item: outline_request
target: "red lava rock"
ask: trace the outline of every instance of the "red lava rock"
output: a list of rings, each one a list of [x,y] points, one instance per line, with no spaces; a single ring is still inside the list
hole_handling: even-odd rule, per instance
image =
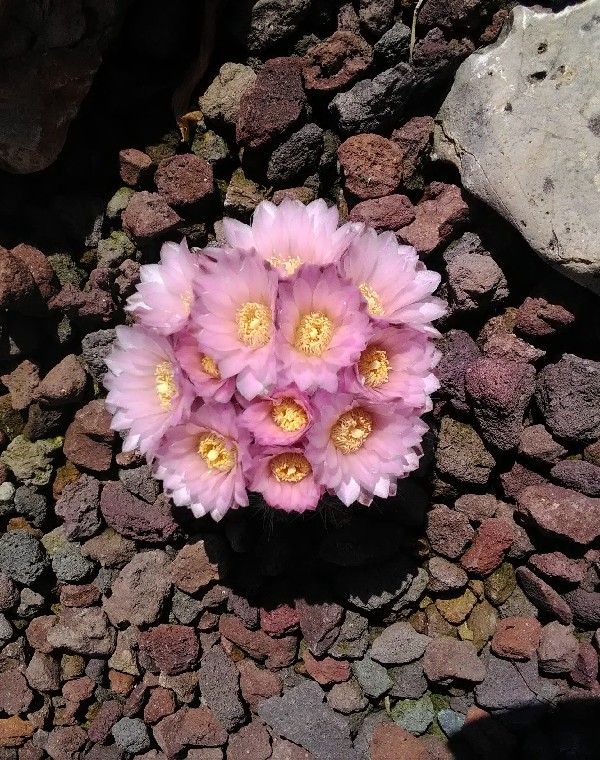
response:
[[[401,727],[393,723],[383,723],[377,726],[373,734],[371,745],[371,760],[429,760],[429,754],[425,746],[420,743],[418,739]]]
[[[575,319],[575,315],[561,305],[550,303],[545,298],[534,298],[528,297],[519,308],[516,316],[515,329],[526,335],[539,338],[554,334],[572,324]]]
[[[216,747],[224,745],[227,740],[227,733],[214,716],[209,708],[205,707],[192,708],[183,707],[172,715],[163,718],[153,729],[154,738],[169,760],[173,760],[180,751],[187,747]]]
[[[508,471],[500,475],[500,479],[504,494],[508,498],[516,500],[521,491],[529,486],[540,485],[542,484],[547,485],[548,481],[541,475],[518,462],[515,462],[512,468]]]
[[[515,539],[515,533],[511,526],[506,522],[497,518],[486,518],[481,524],[471,546],[460,559],[461,565],[470,573],[484,576],[489,574],[502,564],[505,555]]]
[[[88,676],[83,676],[83,677],[71,680],[65,683],[62,690],[63,697],[68,701],[80,703],[91,698],[93,694],[95,686],[94,682]]]
[[[466,514],[471,521],[480,522],[484,519],[494,516],[501,503],[500,501],[490,494],[464,494],[457,499],[454,505],[454,509],[459,512]]]
[[[159,164],[154,179],[159,192],[169,204],[176,206],[193,204],[201,201],[209,196],[213,191],[214,187],[212,166],[202,158],[190,153],[190,154],[177,155],[164,159]]]
[[[416,43],[413,54],[413,62],[422,87],[426,87],[451,75],[458,66],[459,62],[473,52],[475,48],[474,43],[467,37],[460,39],[447,40],[441,28],[436,27],[429,30],[425,36]]]
[[[584,460],[589,462],[597,466],[600,466],[600,439],[586,446],[583,452]]]
[[[151,543],[163,543],[173,536],[177,530],[177,525],[172,516],[168,500],[160,496],[152,506],[134,496],[120,482],[109,482],[104,485],[101,496],[100,506],[102,514],[109,526],[122,535],[133,539]]]
[[[286,604],[282,604],[272,610],[260,609],[260,624],[262,629],[268,634],[275,637],[284,635],[292,631],[297,630],[299,623],[299,617],[294,607]]]
[[[529,558],[528,563],[536,572],[550,579],[557,579],[569,583],[580,583],[584,578],[588,563],[584,560],[574,560],[557,551],[557,552],[542,554],[534,554]]]
[[[402,154],[397,145],[388,139],[376,134],[365,133],[350,137],[342,143],[338,149],[338,157],[343,170],[346,189],[361,200],[377,198],[389,195],[397,189],[402,178]]]
[[[35,392],[39,384],[39,367],[28,359],[22,362],[9,374],[2,375],[0,379],[10,392],[11,407],[15,410],[19,410],[26,409],[31,403],[35,397]]]
[[[469,641],[462,641],[446,636],[431,640],[426,649],[423,659],[423,666],[425,674],[430,681],[443,684],[448,684],[457,679],[470,681],[476,683],[483,681],[486,675],[486,668],[484,662],[478,658],[476,647]]]
[[[491,642],[491,649],[498,656],[513,660],[526,660],[531,658],[535,653],[539,645],[542,627],[536,618],[524,616],[522,617],[510,617],[500,620]]]
[[[504,8],[497,10],[494,14],[491,21],[481,34],[479,41],[481,45],[487,45],[495,41],[499,35],[506,19],[509,13],[509,9]]]
[[[300,628],[305,641],[313,655],[318,657],[324,654],[337,638],[344,613],[344,609],[336,603],[311,603],[304,599],[297,599],[295,604],[299,619]]]
[[[36,248],[30,245],[22,243],[11,249],[10,253],[21,261],[29,270],[43,300],[47,301],[58,291],[58,282],[53,269],[49,261],[43,253]]]
[[[88,729],[88,737],[93,742],[102,743],[109,737],[112,726],[123,716],[123,709],[120,703],[116,699],[102,702],[100,708],[90,723]]]
[[[256,707],[258,703],[273,696],[279,696],[282,692],[283,685],[281,677],[277,674],[260,668],[250,659],[244,659],[236,664],[240,674],[240,688],[244,699],[252,709]]]
[[[98,399],[90,402],[76,412],[74,420],[67,430],[63,448],[66,457],[77,466],[97,472],[104,472],[110,468],[112,461],[112,447],[116,434],[110,427],[112,417],[105,407],[104,400]]]
[[[54,615],[43,615],[35,618],[31,620],[26,630],[26,637],[29,644],[34,650],[47,654],[51,653],[53,649],[47,638],[48,634],[58,621],[58,618]]]
[[[144,721],[151,724],[155,723],[165,717],[174,713],[175,709],[175,699],[172,691],[161,687],[157,687],[151,691],[149,699],[144,709]]]
[[[221,539],[217,536],[208,534],[203,538],[185,546],[178,552],[171,566],[171,580],[181,590],[189,594],[195,593],[218,581],[226,575],[227,569],[227,548]]]
[[[563,625],[556,621],[553,621],[544,626],[541,632],[541,638],[538,650],[538,662],[541,671],[551,675],[558,675],[570,672],[575,667],[579,650],[579,643],[574,635],[572,626]]]
[[[72,319],[89,324],[106,324],[112,320],[116,308],[111,291],[114,272],[103,269],[94,269],[91,274],[85,290],[81,290],[68,282],[49,302],[48,307],[56,312],[64,313]]]
[[[65,485],[55,505],[55,513],[64,520],[63,527],[65,535],[69,540],[87,538],[97,532],[101,525],[99,514],[100,494],[100,484],[98,480],[83,473],[75,482]]]
[[[19,258],[0,246],[0,308],[29,312],[36,303],[36,288],[34,279],[27,265]]]
[[[423,186],[422,170],[425,157],[429,150],[432,139],[435,120],[429,116],[418,116],[412,118],[401,127],[393,131],[391,137],[392,141],[396,143],[402,152],[402,186],[410,190],[421,190]]]
[[[219,630],[220,634],[256,659],[265,661],[268,668],[276,669],[289,666],[295,661],[297,646],[297,639],[292,636],[288,636],[276,639],[269,636],[262,630],[250,631],[233,615],[222,615],[219,622]]]
[[[460,556],[467,545],[474,535],[474,531],[466,515],[454,511],[442,504],[434,506],[428,515],[427,534],[432,550],[449,558],[454,559]]]
[[[450,562],[442,557],[434,556],[429,559],[428,568],[430,579],[428,585],[428,589],[435,593],[444,592],[463,588],[468,583],[468,577],[462,568],[457,565]]]
[[[548,465],[556,463],[559,459],[567,454],[567,450],[559,443],[555,441],[547,429],[541,424],[527,426],[521,431],[518,450],[520,455],[538,465]]]
[[[125,231],[137,240],[146,241],[162,235],[172,230],[181,221],[181,217],[169,206],[160,194],[143,191],[134,194],[122,214],[122,221]]]
[[[16,663],[9,661],[3,664],[4,669],[0,672],[0,710],[9,716],[27,712],[33,700],[33,693],[29,687],[26,678],[20,671]],[[13,667],[10,666],[14,663]]]
[[[152,659],[161,670],[168,675],[175,675],[193,668],[198,658],[199,652],[199,645],[194,629],[188,626],[169,624],[161,624],[146,631],[140,632],[138,636],[138,643],[141,651]]]
[[[529,486],[521,491],[516,498],[519,510],[540,529],[546,533],[568,539],[579,544],[586,545],[594,541],[600,534],[600,499],[590,497],[562,487],[548,484]]]
[[[26,668],[25,675],[31,688],[40,691],[58,691],[60,688],[60,675],[58,662],[52,656],[35,651]]]
[[[321,685],[330,685],[334,683],[339,683],[347,681],[350,677],[351,673],[350,665],[348,661],[338,660],[328,657],[318,660],[307,650],[303,653],[303,658],[307,673]]]
[[[469,334],[461,330],[451,330],[439,341],[438,346],[442,353],[442,357],[437,367],[436,373],[440,382],[440,395],[451,400],[453,407],[459,411],[467,412],[469,407],[466,401],[465,386],[465,374],[468,369],[481,355],[481,351]]]
[[[564,593],[564,599],[568,604],[573,614],[575,621],[584,627],[589,628],[597,628],[600,624],[600,592],[586,589],[580,587]]]
[[[19,747],[30,737],[34,734],[34,727],[29,720],[24,720],[17,716],[0,719],[0,747]]]
[[[372,50],[362,37],[350,31],[336,31],[332,36],[311,47],[305,55],[303,65],[303,72],[305,88],[309,91],[330,92],[337,92],[345,88],[356,80],[372,63]]]
[[[349,218],[354,222],[362,222],[380,231],[390,230],[395,231],[411,223],[415,218],[414,206],[407,196],[393,194],[380,198],[376,198],[360,202],[352,208]]]
[[[306,96],[303,89],[301,73],[302,63],[300,59],[291,57],[287,58],[282,57],[268,60],[259,72],[253,87],[241,97],[238,121],[236,127],[236,136],[239,143],[253,148],[257,148],[267,143],[273,138],[283,133],[299,120],[306,103]]]
[[[536,607],[551,616],[556,618],[565,625],[569,625],[572,621],[573,615],[569,606],[561,597],[558,593],[526,567],[519,567],[516,571],[516,576],[519,583],[525,594]]]
[[[124,149],[119,152],[119,175],[124,183],[132,187],[138,186],[140,182],[148,173],[152,166],[152,161],[148,155],[141,151],[136,149]]]
[[[410,225],[401,229],[398,234],[399,238],[404,242],[415,247],[418,253],[423,256],[430,254],[449,240],[452,235],[466,223],[469,217],[469,208],[462,196],[460,188],[456,186],[434,181],[426,190],[424,197],[415,208],[416,218]]]
[[[556,463],[550,472],[550,476],[561,485],[575,490],[586,495],[594,497],[600,496],[600,466],[598,466],[586,461],[570,460],[566,460]]]
[[[576,684],[586,688],[591,688],[597,682],[598,670],[598,655],[592,644],[585,642],[579,642],[579,649],[574,667],[570,674],[571,680]]]
[[[81,757],[80,752],[83,748],[88,738],[86,732],[78,726],[55,727],[49,734],[46,744],[46,751],[52,760],[77,760]]]
[[[230,736],[227,748],[227,760],[268,760],[272,754],[270,736],[264,723],[258,720],[254,720]]]
[[[100,599],[101,593],[94,583],[89,584],[75,585],[65,585],[60,588],[60,602],[63,606],[70,607],[87,607],[92,605]]]
[[[60,361],[43,379],[38,386],[36,397],[47,405],[59,407],[65,404],[74,403],[80,400],[84,394],[87,382],[87,376],[81,363],[73,353]]]

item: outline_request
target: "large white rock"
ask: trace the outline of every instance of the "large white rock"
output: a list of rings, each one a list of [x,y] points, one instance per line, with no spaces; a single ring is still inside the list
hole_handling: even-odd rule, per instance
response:
[[[465,60],[456,74],[455,82],[438,115],[435,139],[435,155],[458,166],[464,186],[511,222],[541,257],[567,276],[600,294],[600,0],[589,0],[556,14],[535,12],[519,6],[514,9],[498,42]]]

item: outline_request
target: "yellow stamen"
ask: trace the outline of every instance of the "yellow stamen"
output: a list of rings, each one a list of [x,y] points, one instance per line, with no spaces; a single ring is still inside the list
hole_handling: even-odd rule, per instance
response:
[[[301,257],[288,257],[287,259],[283,259],[275,256],[268,259],[269,263],[273,266],[277,268],[283,268],[288,275],[292,275],[301,264],[303,263]]]
[[[198,442],[198,452],[205,462],[209,469],[215,469],[224,472],[228,472],[235,466],[237,454],[237,450],[234,444],[215,432],[206,432],[201,435]]]
[[[181,299],[183,303],[186,314],[189,314],[191,309],[192,296],[192,292],[191,291],[185,292],[181,294]]]
[[[329,345],[333,336],[333,325],[330,319],[324,314],[320,312],[311,312],[301,318],[295,334],[295,341],[294,345],[297,350],[305,354],[312,356],[318,356],[322,355]]]
[[[290,452],[276,455],[271,459],[269,464],[272,474],[278,482],[282,481],[296,483],[302,480],[312,472],[310,464],[302,454]]]
[[[369,312],[373,315],[378,316],[384,316],[384,311],[379,294],[367,283],[363,283],[359,285],[359,289],[367,302]]]
[[[331,429],[330,438],[333,443],[342,453],[347,454],[352,453],[360,449],[372,431],[373,423],[371,414],[364,409],[357,407],[346,412],[341,415]]]
[[[155,372],[156,391],[159,399],[160,405],[164,410],[170,408],[173,397],[177,394],[177,389],[174,380],[174,373],[170,362],[166,360],[157,365]]]
[[[220,380],[221,378],[221,374],[213,358],[207,355],[202,354],[201,359],[201,365],[204,372],[211,377],[215,379]]]
[[[284,397],[280,399],[272,402],[271,417],[276,425],[287,432],[296,432],[305,427],[308,423],[308,417],[303,407],[292,398]]]
[[[237,311],[236,316],[238,328],[238,337],[245,345],[254,348],[260,348],[266,345],[270,340],[273,327],[273,322],[271,310],[266,304],[252,302],[247,302]]]
[[[361,354],[358,364],[359,373],[363,376],[365,384],[370,387],[378,387],[388,382],[391,366],[386,351],[375,346],[368,346]]]

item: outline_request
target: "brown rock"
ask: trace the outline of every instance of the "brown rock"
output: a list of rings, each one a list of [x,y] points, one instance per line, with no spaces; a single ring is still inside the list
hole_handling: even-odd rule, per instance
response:
[[[53,649],[52,645],[47,641],[48,634],[53,627],[58,622],[58,618],[54,615],[46,615],[32,619],[26,630],[26,638],[31,647],[37,651],[47,654],[51,653]]]
[[[99,710],[91,721],[88,730],[88,737],[92,742],[102,743],[109,737],[112,726],[122,717],[123,713],[122,705],[117,700],[109,700],[101,703]]]
[[[519,584],[530,601],[539,609],[556,618],[565,625],[569,625],[572,622],[573,614],[569,606],[555,590],[551,588],[548,584],[538,577],[530,570],[524,567],[519,567],[516,572],[516,576]]]
[[[29,360],[25,360],[18,365],[10,374],[6,374],[0,377],[1,382],[8,388],[10,393],[11,407],[16,410],[21,410],[27,408],[34,398],[36,389],[39,384],[39,370],[38,366]]]
[[[273,696],[279,696],[282,692],[283,685],[281,677],[277,674],[264,669],[259,668],[251,659],[244,659],[236,664],[240,674],[240,688],[244,699],[253,710],[258,704],[258,703]]]
[[[526,467],[519,462],[515,462],[512,468],[508,471],[501,474],[500,479],[504,494],[507,498],[516,499],[521,491],[531,485],[547,484],[547,480],[540,474]]]
[[[267,760],[272,756],[270,737],[265,724],[258,720],[254,720],[242,728],[230,737],[227,748],[227,760]]]
[[[304,599],[297,599],[295,605],[298,614],[300,627],[305,641],[312,653],[318,657],[325,653],[337,637],[344,612],[343,608],[335,603],[320,603],[314,604]]]
[[[201,158],[191,153],[190,154],[176,155],[165,159],[160,162],[155,175],[155,182],[159,192],[170,205],[181,206],[197,203],[208,197],[213,191],[213,170],[211,164]]]
[[[143,191],[134,194],[122,214],[122,221],[125,231],[137,240],[146,241],[165,234],[170,231],[181,221],[181,217],[169,206],[160,194]]]
[[[597,653],[592,644],[585,642],[579,642],[579,649],[575,665],[570,674],[571,680],[576,684],[586,688],[592,688],[596,682],[599,666]]]
[[[415,218],[414,206],[406,195],[392,194],[380,198],[376,198],[360,202],[352,208],[349,218],[354,222],[362,222],[374,228],[378,231],[396,231],[412,222]]]
[[[332,36],[310,48],[305,56],[303,66],[304,83],[307,90],[323,92],[336,92],[346,88],[362,73],[372,64],[372,50],[362,37],[349,31],[336,31]]]
[[[544,554],[535,554],[530,557],[528,561],[528,565],[533,568],[536,572],[550,579],[557,579],[569,583],[580,583],[584,578],[588,563],[584,560],[574,560],[567,557],[560,552],[552,552]]]
[[[175,699],[172,691],[161,687],[157,687],[151,691],[149,699],[144,709],[144,721],[151,724],[155,723],[165,717],[174,713],[175,709]]]
[[[549,534],[569,539],[576,543],[586,545],[595,540],[600,534],[600,498],[589,497],[572,490],[549,484],[533,485],[522,490],[517,496],[518,509],[539,528]]]
[[[444,592],[463,588],[467,583],[468,577],[462,568],[441,557],[435,556],[429,560],[428,569],[430,577],[428,585],[428,589],[435,593]]]
[[[114,650],[116,639],[116,632],[108,623],[108,619],[105,613],[98,607],[81,608],[72,608],[66,607],[62,611],[57,623],[50,630],[47,635],[47,640],[54,648],[77,654],[96,656],[109,656]]]
[[[65,455],[76,465],[97,472],[104,472],[110,468],[112,461],[112,447],[116,434],[110,427],[112,417],[106,409],[104,400],[98,399],[90,402],[76,412],[74,420],[67,430],[63,448]]]
[[[24,720],[17,716],[4,719],[0,719],[0,747],[20,747],[34,732],[34,727],[28,720]]]
[[[338,660],[328,657],[318,660],[307,650],[303,653],[303,660],[308,674],[321,685],[330,685],[334,683],[341,683],[347,681],[350,677],[351,671],[349,662],[344,660]]]
[[[92,605],[100,599],[101,593],[94,583],[78,585],[65,585],[60,588],[60,603],[66,607],[87,607]]]
[[[448,637],[442,637],[431,641],[428,645],[423,658],[423,666],[425,674],[430,681],[447,685],[456,679],[470,681],[476,683],[483,681],[486,675],[485,664],[479,658],[475,647],[470,641],[461,641]]]
[[[152,161],[146,153],[136,149],[131,148],[119,151],[119,174],[123,182],[128,186],[135,187],[139,185],[141,181],[149,172],[152,165]]]
[[[36,301],[36,291],[35,282],[29,269],[19,258],[0,246],[0,308],[29,312]]]
[[[412,118],[401,127],[392,133],[391,138],[401,150],[403,155],[402,164],[402,185],[409,190],[422,190],[423,186],[422,170],[425,157],[429,150],[431,144],[434,125],[434,119],[430,116],[418,116]]]
[[[227,733],[208,708],[204,707],[195,708],[183,707],[172,715],[163,718],[153,729],[154,738],[169,760],[173,759],[181,750],[187,747],[216,747],[224,745],[227,740]]]
[[[474,537],[474,531],[470,524],[467,516],[453,510],[442,504],[434,506],[428,514],[427,527],[427,536],[434,551],[449,558],[454,559],[460,556],[469,542]]]
[[[275,669],[286,667],[294,662],[297,649],[297,639],[292,636],[288,636],[276,639],[272,638],[261,630],[255,631],[249,631],[234,615],[222,615],[219,622],[219,630],[221,635],[236,645],[256,659],[266,661],[266,666]]]
[[[419,255],[427,256],[447,242],[467,221],[469,217],[469,208],[462,196],[460,188],[439,182],[435,182],[428,186],[424,197],[415,208],[416,218],[411,224],[399,231],[398,236],[404,242],[415,247]]]
[[[396,724],[390,723],[382,723],[374,730],[371,746],[371,760],[428,760],[429,754],[424,746],[410,733]]]
[[[282,604],[272,610],[260,609],[260,626],[266,633],[272,636],[281,636],[292,631],[297,630],[299,623],[299,617],[295,607],[286,604]]]
[[[195,593],[222,579],[227,573],[227,547],[219,537],[208,533],[204,538],[198,540],[194,543],[188,544],[179,551],[171,566],[171,579],[175,586],[186,593],[191,594]]]
[[[510,524],[498,518],[486,518],[481,524],[471,546],[460,559],[461,566],[469,572],[481,576],[489,575],[495,569],[501,565],[505,555],[515,539],[515,533]]]
[[[534,617],[510,617],[500,620],[491,643],[491,649],[498,656],[513,660],[526,660],[531,658],[535,653],[540,642],[542,626]]]
[[[275,58],[267,61],[258,74],[254,86],[243,95],[240,102],[239,116],[236,128],[236,137],[240,144],[255,148],[265,145],[273,138],[280,135],[300,119],[306,102],[306,96],[302,87],[301,68],[301,59],[291,58]]]
[[[138,642],[141,652],[147,655],[154,661],[161,671],[169,675],[175,675],[193,668],[199,656],[199,644],[194,629],[188,626],[168,624],[161,624],[138,634]]]
[[[3,669],[0,673],[0,710],[10,716],[13,716],[27,711],[33,700],[33,694],[28,685],[25,677],[22,672],[18,669],[17,663],[9,661],[3,664]]]
[[[119,625],[126,621],[134,625],[148,625],[154,623],[160,614],[172,587],[169,578],[169,560],[167,555],[159,549],[134,555],[131,561],[125,566],[113,584],[110,598],[104,598],[104,607],[114,625]]]
[[[26,244],[19,244],[10,251],[11,254],[21,260],[28,268],[33,278],[37,288],[43,300],[46,301],[52,297],[58,290],[58,282],[53,269],[49,261],[43,253],[33,246]]]
[[[572,671],[575,666],[579,652],[579,643],[574,635],[572,626],[562,624],[556,621],[552,621],[543,627],[538,650],[538,659],[540,670],[545,673],[552,675],[560,675]]]
[[[60,406],[79,401],[84,394],[87,382],[86,373],[81,363],[74,354],[67,356],[44,377],[37,389],[37,398],[50,406]]]
[[[107,482],[102,491],[100,506],[102,514],[109,526],[125,537],[150,543],[164,543],[176,533],[178,527],[173,518],[168,500],[161,495],[152,506],[134,496],[120,482]]]
[[[398,187],[402,178],[402,155],[399,148],[388,139],[376,134],[362,134],[350,137],[341,144],[338,150],[338,157],[343,171],[346,189],[361,200],[376,198],[394,193]]]
[[[81,547],[83,556],[98,562],[103,566],[112,567],[120,567],[124,565],[132,559],[135,553],[135,543],[125,538],[111,528],[107,528],[103,533],[85,542]]]

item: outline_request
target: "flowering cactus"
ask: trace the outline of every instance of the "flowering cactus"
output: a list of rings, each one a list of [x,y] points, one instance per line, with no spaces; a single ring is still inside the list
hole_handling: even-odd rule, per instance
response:
[[[443,302],[432,295],[440,276],[427,270],[412,247],[399,245],[393,233],[378,234],[358,224],[339,225],[338,212],[320,200],[307,205],[287,200],[277,207],[269,202],[260,203],[250,226],[234,220],[225,220],[226,247],[190,251],[185,242],[163,244],[160,264],[142,266],[138,289],[125,307],[136,317],[137,325],[117,328],[117,342],[107,360],[107,407],[113,415],[113,429],[125,432],[124,449],[139,448],[177,505],[190,507],[197,517],[209,513],[218,521],[230,508],[248,506],[247,490],[260,493],[267,504],[276,509],[299,512],[315,510],[324,491],[334,494],[347,506],[356,501],[369,505],[375,495],[385,498],[395,493],[396,481],[417,468],[422,437],[427,427],[419,417],[431,408],[430,394],[438,387],[433,370],[440,357],[431,340],[437,334],[431,322],[443,314]]]

